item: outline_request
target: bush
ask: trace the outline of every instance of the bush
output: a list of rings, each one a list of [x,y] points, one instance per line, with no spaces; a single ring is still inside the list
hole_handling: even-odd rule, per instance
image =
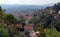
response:
[[[4,27],[0,25],[0,37],[9,37],[9,35],[8,30],[4,28]]]
[[[26,36],[24,32],[20,32],[13,37],[26,37]]]
[[[56,29],[52,28],[53,29],[46,29],[45,33],[46,37],[60,37],[60,32],[57,32]]]

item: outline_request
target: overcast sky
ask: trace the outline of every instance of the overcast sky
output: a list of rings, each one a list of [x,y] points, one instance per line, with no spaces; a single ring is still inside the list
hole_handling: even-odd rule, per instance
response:
[[[26,5],[42,5],[51,3],[55,3],[60,2],[60,0],[0,0],[0,4],[15,4]]]

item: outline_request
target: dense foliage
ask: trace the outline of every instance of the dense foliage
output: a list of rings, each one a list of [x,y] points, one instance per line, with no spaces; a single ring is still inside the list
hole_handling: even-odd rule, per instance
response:
[[[35,31],[40,31],[41,32],[40,36],[37,37],[60,37],[59,34],[60,36],[60,19],[58,18],[60,15],[60,14],[58,14],[59,9],[60,11],[60,3],[58,3],[53,6],[46,9],[44,9],[41,11],[42,10],[38,11],[36,12],[38,13],[34,14],[33,19],[31,19],[29,23],[34,23],[35,27],[34,28]],[[56,11],[56,13],[50,13],[50,11],[47,12],[48,9],[49,11],[52,7],[53,12]],[[44,10],[45,10],[45,11],[44,12]],[[42,13],[41,14],[41,12],[42,12]],[[58,15],[58,16],[57,17],[57,15]]]
[[[59,16],[60,16],[60,14],[58,14],[58,11],[60,10],[60,3],[55,4],[54,6],[50,7],[47,8],[47,9],[38,10],[38,11],[36,11],[36,12],[34,11],[35,12],[34,15],[32,19],[30,19],[29,24],[33,23],[34,24],[34,29],[33,29],[34,31],[39,31],[40,33],[37,37],[60,37],[60,17]],[[20,32],[16,30],[15,24],[19,24],[20,23],[22,24],[22,26],[24,28],[25,25],[27,24],[25,22],[26,21],[24,17],[21,16],[21,17],[19,17],[19,19],[16,19],[12,14],[5,14],[3,9],[1,8],[1,6],[0,6],[0,37],[25,37],[26,36],[24,32]],[[53,12],[56,11],[56,13],[50,13],[50,11],[47,10],[53,10]],[[36,12],[38,12],[36,13]]]

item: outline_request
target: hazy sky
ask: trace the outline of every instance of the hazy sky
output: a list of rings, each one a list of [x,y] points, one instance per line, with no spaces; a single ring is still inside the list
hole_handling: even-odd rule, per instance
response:
[[[42,5],[51,3],[55,3],[60,2],[60,0],[0,0],[0,4],[21,4],[21,5],[23,4],[26,5],[24,4],[29,5]]]

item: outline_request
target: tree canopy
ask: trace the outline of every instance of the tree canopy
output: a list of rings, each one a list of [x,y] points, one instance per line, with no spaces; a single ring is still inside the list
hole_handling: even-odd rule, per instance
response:
[[[4,21],[5,21],[12,24],[16,23],[16,18],[11,14],[6,14],[4,17]]]

